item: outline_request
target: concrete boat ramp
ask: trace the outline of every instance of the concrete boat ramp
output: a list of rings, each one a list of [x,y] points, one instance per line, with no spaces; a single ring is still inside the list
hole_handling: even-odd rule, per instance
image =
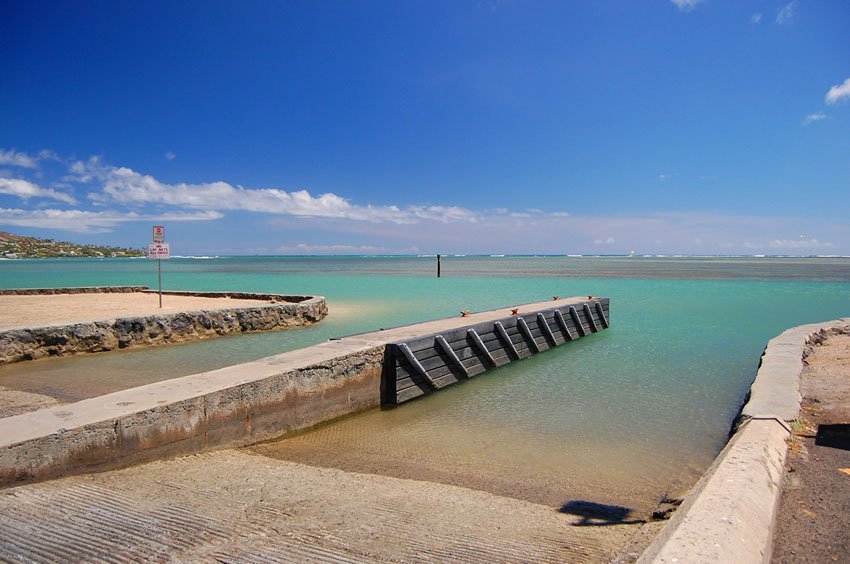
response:
[[[798,378],[806,345],[836,325],[847,326],[847,320],[800,327],[783,333],[768,345],[738,432],[668,522],[630,523],[590,514],[560,512],[555,508],[457,486],[319,467],[263,456],[261,449],[239,448],[359,411],[409,400],[484,371],[608,327],[608,300],[588,297],[537,303],[343,338],[259,361],[141,387],[0,420],[0,512],[0,561],[420,562],[761,562],[769,560],[777,499],[784,470],[788,424],[799,412]]]
[[[477,338],[468,332],[470,346],[457,347],[458,338],[448,338],[453,354],[445,353],[459,373],[477,371],[486,364],[500,365],[607,327],[607,300],[571,297],[353,336],[245,364],[171,380],[4,419],[0,428],[0,481],[8,488],[0,493],[0,560],[47,561],[52,560],[350,561],[476,561],[515,562],[607,561],[622,553],[638,551],[651,540],[646,526],[613,523],[602,527],[587,526],[587,516],[562,514],[557,509],[454,486],[315,467],[269,458],[238,448],[352,413],[380,406],[387,373],[395,379],[405,363],[395,358],[390,372],[385,353],[389,345],[423,340],[478,327]],[[423,394],[442,384],[423,374]],[[479,338],[498,321],[502,328],[493,339]],[[518,354],[500,354],[496,345]]]
[[[0,486],[61,476],[77,472],[108,469],[179,455],[252,444],[381,405],[383,390],[398,380],[398,364],[389,351],[408,342],[447,342],[441,337],[467,328],[466,339],[479,345],[474,350],[466,341],[450,338],[457,351],[449,348],[450,354],[467,375],[480,373],[487,361],[494,367],[511,361],[506,353],[498,354],[492,338],[487,346],[474,329],[497,326],[506,334],[502,349],[521,350],[520,359],[571,339],[555,337],[548,324],[564,318],[562,309],[573,318],[563,329],[565,335],[588,335],[607,325],[607,299],[570,298],[478,313],[336,339],[307,348],[209,372],[172,379],[56,407],[5,418],[0,433]],[[443,374],[441,385],[425,371],[420,381],[409,384],[424,393],[457,380],[446,380],[445,363],[433,367]],[[412,352],[407,363],[420,364]],[[600,307],[583,307],[592,302]]]

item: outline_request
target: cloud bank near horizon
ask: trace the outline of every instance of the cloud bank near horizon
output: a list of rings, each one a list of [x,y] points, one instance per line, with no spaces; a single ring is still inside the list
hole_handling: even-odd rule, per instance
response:
[[[249,188],[220,181],[196,183],[166,183],[128,167],[108,165],[99,156],[83,160],[63,160],[48,150],[33,156],[19,151],[0,149],[0,160],[15,172],[0,172],[0,195],[20,201],[18,205],[0,205],[0,225],[96,234],[112,233],[125,224],[143,222],[160,223],[228,221],[230,213],[256,214],[263,219],[251,223],[251,231],[267,231],[278,244],[258,245],[247,242],[226,252],[309,254],[408,254],[442,249],[448,252],[489,253],[493,252],[530,253],[648,252],[730,254],[745,252],[807,252],[832,251],[842,247],[824,238],[850,239],[847,227],[811,225],[798,219],[700,212],[666,212],[607,215],[586,211],[574,213],[536,209],[512,210],[505,208],[479,209],[437,204],[358,204],[335,193],[315,195],[306,190],[285,190],[278,188]],[[57,181],[45,183],[40,163],[48,159],[59,163],[63,170]],[[789,226],[798,231],[819,230],[820,238],[788,235]],[[220,252],[220,248],[198,248],[203,251]],[[280,236],[292,237],[280,242]]]

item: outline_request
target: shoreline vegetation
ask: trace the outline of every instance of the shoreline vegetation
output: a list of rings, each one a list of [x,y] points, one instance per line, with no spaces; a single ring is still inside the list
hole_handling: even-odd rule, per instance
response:
[[[57,258],[70,257],[74,258],[109,257],[140,257],[145,255],[144,250],[111,246],[91,245],[83,245],[55,240],[21,236],[6,232],[0,232],[0,259],[39,258]]]

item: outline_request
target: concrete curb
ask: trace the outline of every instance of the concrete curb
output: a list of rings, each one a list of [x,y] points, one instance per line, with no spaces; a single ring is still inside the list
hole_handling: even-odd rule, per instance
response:
[[[799,416],[801,397],[799,390],[799,375],[802,370],[804,354],[811,338],[815,333],[826,331],[835,326],[850,323],[847,318],[821,323],[802,325],[787,330],[770,340],[761,358],[761,362],[756,378],[751,387],[750,398],[742,410],[742,416],[746,418],[778,418],[785,421],[792,421]]]
[[[799,377],[803,367],[804,354],[813,339],[838,326],[850,323],[850,319],[845,318],[828,322],[793,327],[770,340],[763,354],[756,378],[751,388],[751,397],[742,412],[741,422],[732,438],[703,477],[693,488],[674,516],[639,558],[638,563],[699,562],[769,562],[771,555],[772,539],[782,482],[785,472],[784,464],[787,453],[787,439],[792,431],[786,423],[797,418],[800,411]]]

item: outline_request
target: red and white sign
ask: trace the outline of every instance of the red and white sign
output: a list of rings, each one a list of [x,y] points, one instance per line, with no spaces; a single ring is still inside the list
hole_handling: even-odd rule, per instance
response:
[[[169,243],[163,242],[161,243],[151,243],[148,245],[147,258],[150,259],[170,259],[170,248]]]
[[[153,226],[153,239],[152,237],[153,242],[157,242],[161,243],[164,242],[164,226]]]

